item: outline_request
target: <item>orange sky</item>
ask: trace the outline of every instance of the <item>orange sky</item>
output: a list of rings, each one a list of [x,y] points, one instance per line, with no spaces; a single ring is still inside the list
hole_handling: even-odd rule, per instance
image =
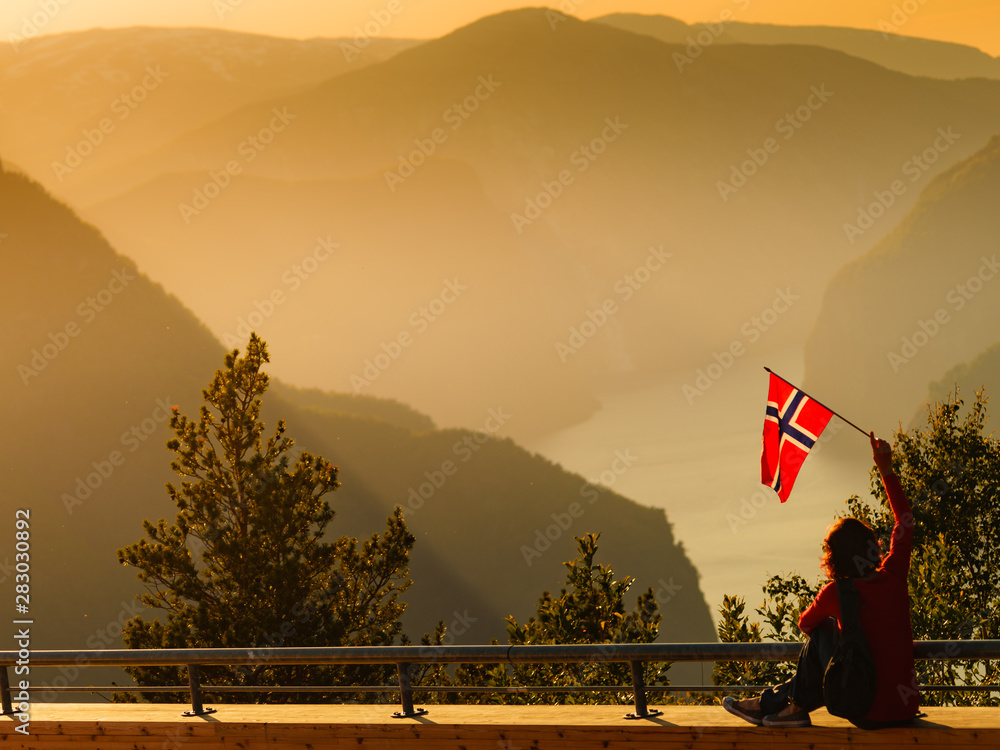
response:
[[[356,27],[372,20],[372,12],[390,19],[380,33],[385,36],[433,38],[488,14],[535,3],[500,0],[3,0],[0,10],[0,38],[8,40],[10,35],[30,36],[103,26],[155,25],[166,26],[210,26],[290,37],[351,36]],[[735,20],[795,25],[830,25],[880,29],[891,23],[901,34],[952,41],[974,46],[1000,57],[1000,0],[829,0],[819,3],[806,0],[551,0],[547,4],[586,19],[613,12],[660,13],[690,22],[714,20],[725,7],[731,9]]]

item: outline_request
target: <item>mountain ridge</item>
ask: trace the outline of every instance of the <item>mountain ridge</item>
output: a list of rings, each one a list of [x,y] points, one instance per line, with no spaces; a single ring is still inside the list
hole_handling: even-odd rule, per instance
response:
[[[39,648],[85,647],[92,638],[105,639],[117,618],[143,610],[129,602],[139,588],[132,571],[117,566],[115,550],[142,537],[141,519],[171,518],[176,511],[161,488],[172,477],[164,447],[172,407],[194,415],[202,402],[201,390],[221,363],[225,349],[194,316],[107,244],[103,237],[27,177],[0,170],[0,223],[9,234],[0,245],[1,278],[18,280],[0,303],[6,365],[0,369],[0,413],[7,427],[0,441],[4,507],[32,509],[32,614],[38,619],[33,641]],[[333,533],[366,537],[379,530],[392,507],[403,505],[416,541],[404,627],[414,637],[465,609],[478,623],[463,636],[464,642],[484,642],[504,634],[503,616],[529,613],[539,592],[558,583],[563,555],[571,556],[572,540],[564,528],[541,564],[526,566],[520,546],[535,544],[533,534],[581,497],[586,481],[521,448],[498,432],[501,422],[518,418],[500,405],[484,403],[480,431],[435,429],[431,422],[404,405],[289,388],[277,382],[264,400],[264,420],[270,428],[282,417],[301,448],[340,464],[342,488],[329,499],[337,514]],[[665,638],[711,640],[711,616],[698,588],[697,573],[674,538],[665,514],[601,489],[587,508],[587,529],[604,531],[603,553],[619,571],[637,576],[644,587],[670,577],[683,588],[662,631]],[[48,360],[36,375],[23,382],[17,365],[30,366],[37,355]],[[436,474],[446,459],[459,469],[442,481]],[[44,277],[47,293],[40,297],[27,281]],[[417,508],[410,499],[414,490],[425,502]]]
[[[57,195],[73,187],[81,174],[106,169],[135,157],[142,148],[164,142],[215,119],[244,104],[313,85],[325,79],[374,63],[414,44],[406,40],[373,39],[357,55],[344,53],[339,39],[294,40],[216,29],[167,29],[155,27],[135,27],[124,29],[99,29],[46,36],[31,40],[15,51],[9,43],[0,43],[0,94],[4,115],[0,120],[0,138],[6,154],[18,153],[18,161]],[[65,168],[73,158],[70,152],[87,152],[79,168]],[[100,139],[95,146],[85,135],[96,130]],[[52,169],[55,162],[64,164],[63,170]],[[149,78],[149,70],[157,71],[157,77]],[[46,143],[58,144],[53,148],[41,147]]]
[[[131,190],[84,210],[136,258],[165,251],[126,236],[126,225],[142,226],[150,239],[174,238],[205,258],[234,241],[262,265],[272,253],[259,241],[296,217],[296,225],[358,238],[357,250],[380,263],[391,254],[418,279],[432,268],[440,279],[464,269],[480,247],[489,247],[527,318],[492,313],[477,323],[493,333],[473,346],[459,336],[448,357],[461,364],[488,339],[522,355],[522,366],[499,382],[476,376],[476,387],[505,392],[511,381],[541,371],[555,387],[531,403],[555,404],[564,398],[560,378],[589,392],[590,401],[635,381],[653,382],[667,370],[697,369],[741,337],[744,325],[772,306],[777,288],[797,296],[795,311],[752,342],[779,351],[807,338],[826,281],[845,261],[863,252],[915,202],[918,191],[908,188],[873,228],[849,242],[842,227],[874,191],[881,191],[949,125],[962,136],[939,151],[917,176],[923,180],[976,149],[1000,128],[1000,81],[935,81],[895,72],[835,50],[796,46],[714,45],[681,72],[671,57],[684,47],[569,17],[553,29],[544,10],[494,15],[382,62],[329,80],[306,93],[245,108],[140,160],[121,185],[186,169],[192,184],[175,192]],[[434,387],[431,371],[420,374],[428,395],[391,390],[406,370],[405,387],[416,387],[416,372],[403,363],[374,384],[373,391],[414,403],[443,425],[473,423],[454,420],[455,393]],[[216,202],[188,223],[172,209],[218,174],[229,158],[240,170]],[[251,162],[242,161],[236,145],[282,106],[297,117]],[[672,262],[627,300],[614,295],[615,286],[643,263],[652,247],[672,254]],[[396,332],[388,319],[382,329],[350,353],[348,365],[331,363],[323,372],[342,389],[351,361],[365,362]],[[353,180],[380,212],[377,218],[365,207],[342,211],[353,197],[321,189],[319,180]],[[241,299],[209,311],[206,297],[183,290],[184,299],[207,321],[246,306]],[[569,357],[559,349],[591,315],[606,322]],[[421,299],[394,309],[396,295],[370,314],[404,321]],[[287,195],[246,189],[252,181],[283,181]],[[368,238],[387,235],[385,224],[410,227],[409,236],[375,243]],[[357,267],[346,297],[369,283]],[[618,312],[606,319],[598,311],[609,299]],[[443,232],[451,233],[452,253],[442,253]],[[483,234],[466,222],[472,211],[480,218]],[[326,385],[314,369],[303,384]],[[250,282],[266,289],[271,277],[262,275]],[[422,210],[410,210],[419,192]],[[398,271],[385,271],[395,285]]]
[[[947,370],[976,356],[997,341],[990,324],[1000,310],[1000,286],[992,283],[1000,267],[995,251],[1000,231],[990,197],[1000,194],[1000,134],[981,150],[934,178],[922,192],[919,201],[903,221],[865,255],[846,265],[832,280],[824,296],[823,309],[806,346],[806,383],[845,404],[856,413],[868,413],[871,422],[885,431],[918,407]],[[867,302],[879,301],[878,325],[873,327]],[[843,379],[846,361],[851,361],[850,381]]]
[[[594,18],[590,22],[607,24],[639,33],[643,33],[677,44],[686,44],[697,50],[709,44],[803,44],[835,49],[860,58],[869,60],[889,69],[914,75],[946,79],[977,77],[1000,79],[1000,60],[972,46],[950,42],[901,35],[889,31],[830,26],[793,26],[742,22],[732,18],[732,13],[716,22],[687,24],[670,16],[617,13]]]

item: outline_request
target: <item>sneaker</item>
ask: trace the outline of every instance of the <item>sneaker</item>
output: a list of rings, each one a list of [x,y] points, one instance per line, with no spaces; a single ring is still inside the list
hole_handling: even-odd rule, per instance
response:
[[[722,706],[728,712],[750,723],[758,726],[762,725],[764,718],[764,713],[759,708],[755,709],[743,706],[742,707],[740,702],[729,696],[723,700]]]
[[[763,718],[763,726],[770,727],[784,727],[788,728],[799,727],[807,727],[812,725],[809,713],[803,710],[800,710],[795,712],[783,715],[779,713],[769,714]]]

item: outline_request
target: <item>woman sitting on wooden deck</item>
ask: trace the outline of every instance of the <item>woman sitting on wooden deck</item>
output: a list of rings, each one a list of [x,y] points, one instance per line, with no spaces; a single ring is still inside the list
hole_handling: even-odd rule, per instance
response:
[[[836,579],[851,579],[858,593],[861,626],[870,648],[876,676],[875,698],[866,715],[851,722],[863,728],[876,728],[908,724],[918,715],[919,701],[913,655],[913,642],[907,581],[913,537],[913,519],[909,502],[892,467],[892,450],[888,443],[874,437],[873,432],[870,437],[875,462],[882,479],[895,520],[889,553],[882,558],[877,538],[869,527],[857,519],[841,518],[831,526],[825,539],[822,567],[831,580],[819,593],[815,601],[800,615],[799,626],[808,638],[801,651],[795,675],[785,683],[763,691],[760,697],[739,701],[727,696],[722,705],[729,712],[753,724],[776,727],[799,727],[811,725],[809,713],[825,705],[823,686],[824,673],[838,642],[842,619]]]

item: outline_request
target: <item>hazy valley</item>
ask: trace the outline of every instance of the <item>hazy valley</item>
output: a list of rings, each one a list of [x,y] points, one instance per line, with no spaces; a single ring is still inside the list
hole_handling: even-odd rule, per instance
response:
[[[332,498],[337,532],[366,537],[400,504],[417,539],[406,623],[411,638],[462,616],[464,643],[503,638],[503,616],[528,614],[542,590],[558,586],[576,534],[601,530],[602,557],[655,592],[666,613],[661,637],[681,641],[714,640],[715,595],[707,598],[694,556],[734,558],[776,534],[763,524],[737,538],[724,520],[757,482],[733,469],[756,463],[760,446],[725,439],[764,417],[763,361],[791,362],[813,394],[883,434],[918,417],[928,398],[997,382],[1000,159],[1000,76],[997,59],[969,47],[852,30],[728,24],[724,34],[664,17],[618,14],[585,22],[553,10],[523,9],[484,18],[440,38],[423,41],[376,38],[354,53],[336,39],[290,40],[200,29],[99,29],[0,46],[0,266],[5,284],[0,402],[5,508],[31,506],[36,514],[39,645],[64,649],[103,640],[138,588],[133,572],[117,566],[114,550],[139,538],[142,518],[174,517],[162,485],[170,478],[166,413],[175,404],[191,414],[225,351],[243,347],[252,329],[269,343],[276,380],[266,419],[285,418],[297,443],[341,466],[343,487]],[[631,440],[560,448],[560,462],[521,447],[551,445],[600,422],[602,407],[668,384],[671,396],[627,411],[646,415],[633,435],[663,435],[664,454],[639,460],[696,467],[699,476],[634,485],[620,478]],[[823,466],[864,481],[865,445],[837,434]],[[694,554],[673,517],[713,505],[719,550],[700,536]],[[823,525],[841,508],[806,504]],[[576,503],[582,520],[559,524]]]

